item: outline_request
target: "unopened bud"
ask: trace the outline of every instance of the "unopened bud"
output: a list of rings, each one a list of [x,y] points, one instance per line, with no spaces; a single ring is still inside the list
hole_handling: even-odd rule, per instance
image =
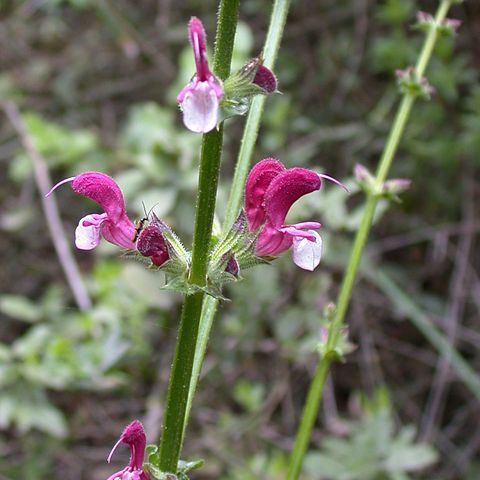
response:
[[[398,84],[402,93],[409,95],[416,96],[420,95],[429,100],[431,96],[436,90],[429,83],[425,76],[420,79],[414,66],[410,66],[403,70],[396,70],[396,75],[398,79]]]
[[[240,271],[240,267],[234,255],[230,255],[229,260],[228,258],[227,264],[225,270],[228,274],[229,273],[235,277],[238,277]]]
[[[354,174],[356,179],[358,183],[363,184],[370,184],[373,182],[374,178],[373,176],[366,167],[360,164],[356,164],[354,168]]]
[[[138,252],[145,257],[149,257],[154,265],[159,267],[165,263],[169,258],[168,248],[163,233],[157,225],[152,224],[144,228],[140,233],[136,244]]]
[[[276,77],[270,69],[263,65],[259,65],[257,71],[253,80],[253,83],[259,86],[268,94],[274,93],[277,89],[278,82]]]
[[[416,18],[417,22],[412,26],[421,31],[425,32],[429,32],[431,28],[436,28],[437,26],[436,22],[433,16],[427,12],[421,11],[417,11]]]
[[[440,35],[447,36],[452,36],[456,34],[459,27],[461,26],[462,22],[461,20],[455,19],[446,18],[438,28],[438,31]]]

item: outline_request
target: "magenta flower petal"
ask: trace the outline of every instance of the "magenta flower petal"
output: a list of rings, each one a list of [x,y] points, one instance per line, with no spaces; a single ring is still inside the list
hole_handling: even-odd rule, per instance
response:
[[[211,75],[206,54],[206,34],[202,22],[196,17],[191,17],[188,28],[189,39],[193,49],[196,67],[197,79],[200,81],[208,80],[209,75]]]
[[[267,223],[262,230],[257,239],[255,249],[255,254],[259,256],[275,256],[289,249],[292,244],[293,237],[278,230],[278,229]]]
[[[307,194],[320,189],[321,183],[321,179],[317,173],[303,168],[292,168],[282,172],[273,179],[265,194],[265,209],[268,221],[275,227],[280,228],[284,222],[288,212],[295,201]]]
[[[74,177],[72,187],[75,193],[88,197],[100,205],[107,215],[111,222],[116,222],[125,215],[125,205],[122,192],[114,180],[109,176],[101,172],[89,171]]]
[[[302,230],[298,228],[294,225],[288,225],[278,229],[276,229],[280,232],[285,233],[293,237],[296,237],[305,238],[309,240],[314,242],[316,238],[316,237],[313,233],[312,235],[313,230],[307,230],[309,231]]]
[[[113,244],[129,250],[135,250],[135,245],[132,240],[135,234],[135,226],[125,213],[115,224],[107,219],[102,226],[102,235],[107,241]]]
[[[265,194],[273,179],[282,172],[286,170],[283,164],[278,160],[271,158],[267,158],[257,163],[252,169],[247,179],[245,191],[245,209],[250,231],[255,231],[266,221],[266,215],[264,201]]]

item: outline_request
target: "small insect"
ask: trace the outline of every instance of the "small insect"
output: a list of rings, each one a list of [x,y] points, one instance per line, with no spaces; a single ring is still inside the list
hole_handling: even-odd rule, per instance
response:
[[[139,236],[142,231],[146,226],[147,222],[150,222],[150,217],[153,211],[153,210],[158,203],[153,206],[149,211],[148,214],[144,203],[142,202],[144,213],[144,217],[139,220],[138,219],[135,223],[135,232],[133,236],[132,241],[134,243],[136,242]],[[152,215],[156,218],[155,214]]]
[[[144,227],[146,222],[148,221],[148,218],[147,217],[143,217],[142,219],[136,221],[135,224],[135,232],[131,242],[134,242],[135,243]]]

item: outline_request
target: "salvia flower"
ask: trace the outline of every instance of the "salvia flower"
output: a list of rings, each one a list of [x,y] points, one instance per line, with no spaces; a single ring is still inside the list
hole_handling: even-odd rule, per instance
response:
[[[75,193],[82,195],[96,202],[104,210],[102,214],[92,213],[82,218],[79,222],[75,232],[75,243],[78,249],[89,250],[97,247],[102,237],[109,242],[123,248],[131,250],[136,249],[133,239],[135,235],[135,226],[127,215],[123,195],[119,187],[111,177],[103,173],[94,171],[89,171],[79,175],[65,179],[56,184],[47,194],[48,197],[59,186],[70,182]]]
[[[247,179],[245,195],[245,210],[250,232],[258,232],[255,248],[255,254],[259,256],[276,256],[292,247],[293,262],[301,268],[312,271],[318,266],[322,253],[322,239],[316,231],[322,225],[314,220],[290,225],[284,223],[289,210],[295,201],[307,194],[320,189],[322,177],[343,186],[331,177],[303,168],[294,168],[286,169],[282,163],[275,159],[269,158],[261,161],[252,169]]]
[[[126,467],[110,476],[107,480],[150,480],[149,475],[143,470],[143,466],[146,444],[146,436],[143,426],[140,421],[135,420],[125,427],[125,428],[117,442],[112,449],[106,461],[110,463],[112,455],[121,443],[127,444],[130,449],[130,459],[128,464]]]
[[[177,100],[183,112],[183,121],[186,127],[193,132],[198,133],[205,133],[210,131],[215,128],[218,122],[219,112],[219,101],[224,95],[222,87],[219,81],[212,73],[209,68],[206,52],[206,36],[204,28],[201,21],[196,17],[192,17],[189,23],[188,29],[189,39],[193,49],[194,56],[196,67],[196,73],[192,81],[183,88],[177,96]]]

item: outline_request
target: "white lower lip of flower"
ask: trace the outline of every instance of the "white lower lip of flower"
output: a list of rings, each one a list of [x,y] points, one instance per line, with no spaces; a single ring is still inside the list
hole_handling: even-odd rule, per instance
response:
[[[292,255],[294,263],[301,268],[312,272],[319,264],[321,259],[322,254],[323,242],[319,234],[313,230],[308,230],[308,232],[315,236],[316,241],[311,241],[305,238],[299,237],[294,237],[292,247]]]
[[[78,249],[85,250],[90,250],[95,248],[99,244],[101,237],[100,231],[102,222],[107,218],[107,214],[97,215],[99,214],[91,214],[81,218],[75,231],[75,244]]]
[[[186,93],[182,103],[183,119],[185,126],[194,133],[205,133],[211,131],[216,127],[218,120],[219,101],[216,93],[207,81],[198,83],[194,88]]]

